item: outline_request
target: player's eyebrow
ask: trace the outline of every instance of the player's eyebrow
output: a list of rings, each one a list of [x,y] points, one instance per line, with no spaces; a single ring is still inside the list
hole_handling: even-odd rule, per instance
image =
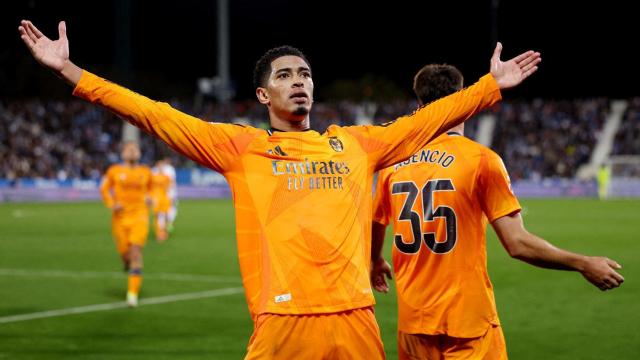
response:
[[[282,68],[277,70],[276,69],[275,74],[278,74],[284,72],[291,73],[292,71],[292,69],[290,68]]]
[[[278,74],[283,72],[292,73],[294,69],[286,67],[288,68],[282,68],[275,71],[275,74]],[[297,68],[297,71],[298,73],[306,71],[307,72],[311,73],[311,71],[308,67],[302,66],[301,66]]]

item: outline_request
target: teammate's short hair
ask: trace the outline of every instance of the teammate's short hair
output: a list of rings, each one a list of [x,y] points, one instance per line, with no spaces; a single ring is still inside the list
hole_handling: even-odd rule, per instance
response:
[[[130,145],[135,145],[139,150],[141,147],[138,141],[134,140],[125,140],[120,143],[120,150],[121,150]]]
[[[311,68],[309,62],[303,53],[298,49],[291,46],[285,45],[270,49],[260,57],[255,66],[253,76],[254,88],[264,87],[268,79],[268,77],[271,71],[271,63],[276,59],[281,57],[290,55],[300,57],[306,62],[310,70]]]
[[[430,103],[438,99],[451,94],[463,88],[463,74],[454,66],[446,64],[430,64],[425,66],[415,75],[413,89],[418,99],[422,105]]]

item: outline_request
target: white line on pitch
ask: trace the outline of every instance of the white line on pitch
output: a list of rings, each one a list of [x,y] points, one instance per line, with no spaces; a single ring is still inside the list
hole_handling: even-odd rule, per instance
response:
[[[46,311],[0,317],[0,324],[46,318],[56,317],[75,314],[80,314],[126,308],[127,306],[126,301],[92,305]],[[190,293],[179,294],[149,298],[140,300],[139,306],[159,304],[215,297],[238,294],[243,292],[243,288],[237,287],[233,288],[226,288]]]
[[[14,276],[37,277],[50,277],[73,278],[112,278],[121,279],[127,275],[123,272],[110,272],[88,271],[50,270],[38,270],[22,269],[0,268],[0,276]],[[227,276],[196,275],[192,274],[163,273],[144,273],[145,279],[167,280],[172,281],[221,283],[220,282],[236,283],[240,282],[239,277]]]

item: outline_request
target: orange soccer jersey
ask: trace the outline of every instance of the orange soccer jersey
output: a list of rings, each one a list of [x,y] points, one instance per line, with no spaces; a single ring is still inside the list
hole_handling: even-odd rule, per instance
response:
[[[511,190],[508,175],[500,157],[489,149],[464,137],[453,134],[442,135],[407,160],[380,172],[374,203],[374,221],[387,225],[393,221],[394,243],[392,249],[394,269],[397,284],[399,315],[398,330],[408,334],[443,334],[454,337],[469,338],[482,336],[490,325],[499,325],[492,285],[487,274],[485,233],[487,222],[520,210],[519,203]]]
[[[180,112],[163,103],[153,101],[85,71],[74,91],[75,95],[106,107],[145,131],[160,138],[177,151],[199,163],[223,174],[230,185],[235,208],[238,253],[246,298],[253,318],[262,313],[287,314],[331,313],[371,306],[374,302],[369,280],[370,255],[371,187],[374,172],[407,158],[440,133],[500,99],[500,92],[494,79],[488,74],[473,86],[434,103],[384,126],[330,126],[323,135],[315,131],[293,132],[268,131],[247,126],[205,122]]]
[[[103,201],[108,208],[113,208],[116,203],[120,206],[120,210],[113,212],[112,221],[112,230],[115,240],[117,249],[120,254],[126,253],[132,244],[144,246],[148,233],[149,212],[147,202],[151,184],[151,172],[149,168],[143,165],[129,166],[117,164],[110,166],[103,178],[100,188]]]
[[[151,185],[151,172],[148,166],[142,165],[138,165],[131,167],[121,164],[117,164],[109,167],[102,181],[100,188],[102,197],[104,202],[107,207],[112,208],[115,204],[119,204],[123,209],[113,214],[115,218],[135,220],[141,216],[148,216],[148,206],[146,202],[150,193]]]
[[[171,201],[169,197],[169,191],[172,181],[168,176],[164,174],[158,169],[156,172],[155,169],[152,173],[152,177],[151,196],[153,200],[153,209],[154,213],[164,213],[168,212],[171,204]]]

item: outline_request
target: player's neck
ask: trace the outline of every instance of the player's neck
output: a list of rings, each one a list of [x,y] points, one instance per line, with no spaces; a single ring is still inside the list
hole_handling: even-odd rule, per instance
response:
[[[271,128],[281,131],[288,132],[294,132],[305,131],[310,129],[310,124],[309,115],[306,115],[303,120],[285,120],[271,114],[270,115],[270,124]]]
[[[464,136],[464,123],[462,123],[452,128],[447,131],[447,134],[456,134],[462,136]]]
[[[135,161],[124,161],[124,165],[128,167],[133,167],[137,166],[138,163]]]

